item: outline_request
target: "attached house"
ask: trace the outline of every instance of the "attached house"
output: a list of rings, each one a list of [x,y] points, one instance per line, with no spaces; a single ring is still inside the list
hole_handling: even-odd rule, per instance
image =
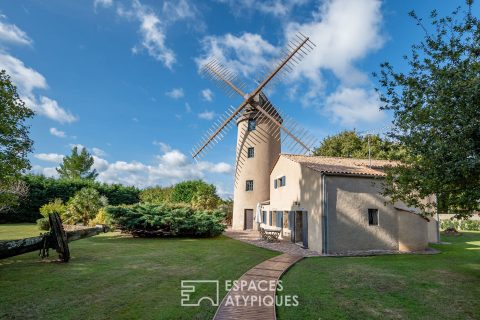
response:
[[[382,194],[382,183],[385,176],[384,168],[393,163],[388,161],[280,154],[270,174],[270,198],[262,203],[261,222],[269,226],[281,228],[283,238],[322,253],[337,253],[370,250],[416,251],[425,249],[429,242],[437,242],[437,222],[433,219],[426,219],[417,214],[414,209],[407,207],[403,204],[390,204]]]

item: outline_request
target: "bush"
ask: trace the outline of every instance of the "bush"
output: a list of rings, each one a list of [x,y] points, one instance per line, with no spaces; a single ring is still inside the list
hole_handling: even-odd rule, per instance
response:
[[[66,207],[62,200],[57,198],[57,199],[46,204],[42,206],[39,210],[41,214],[44,218],[48,218],[49,214],[57,212],[61,217],[64,216],[67,208]]]
[[[453,228],[457,230],[472,231],[480,231],[480,221],[478,220],[442,220],[440,226],[442,230],[446,230],[448,228]]]
[[[157,235],[210,237],[219,235],[224,231],[225,227],[222,223],[225,215],[219,211],[205,211],[195,210],[188,206],[182,205],[160,204],[137,204],[128,206],[110,206],[106,208],[106,213],[115,225],[124,231],[132,233],[138,233],[139,231],[154,232],[158,232]]]
[[[48,178],[44,176],[29,174],[22,177],[22,180],[26,182],[29,191],[25,200],[8,212],[0,215],[0,223],[11,222],[32,222],[41,217],[39,210],[42,206],[56,199],[60,199],[65,203],[79,191],[83,188],[88,187],[94,188],[102,195],[108,198],[111,205],[132,204],[140,202],[139,196],[140,192],[138,188],[116,184],[104,184],[89,180],[78,180]]]
[[[140,198],[141,202],[149,203],[158,204],[166,202],[170,202],[173,189],[173,187],[163,187],[155,186],[157,187],[152,187],[144,189],[145,190],[140,191]]]
[[[48,231],[50,228],[49,219],[44,217],[44,218],[37,219],[36,223],[40,230],[43,230]]]
[[[101,225],[105,225],[111,227],[112,225],[108,215],[107,216],[106,210],[105,208],[101,208],[98,212],[94,219],[90,221],[90,225],[92,226]]]
[[[67,204],[67,209],[64,215],[64,222],[74,224],[80,222],[82,222],[85,226],[89,224],[90,220],[94,218],[98,213],[100,209],[108,205],[108,199],[100,194],[96,189],[92,188],[83,188],[75,194],[75,196],[70,199]]]

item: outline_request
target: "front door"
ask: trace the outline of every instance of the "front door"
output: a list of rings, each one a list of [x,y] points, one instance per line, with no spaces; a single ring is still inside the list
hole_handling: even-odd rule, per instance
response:
[[[245,209],[244,227],[244,230],[249,230],[253,229],[253,209]]]

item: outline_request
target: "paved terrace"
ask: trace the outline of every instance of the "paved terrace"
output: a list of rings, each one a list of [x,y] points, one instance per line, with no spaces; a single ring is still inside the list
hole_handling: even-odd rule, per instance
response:
[[[259,232],[255,230],[235,231],[229,228],[223,234],[227,236],[237,240],[252,244],[256,246],[296,256],[308,257],[313,256],[320,256],[321,254],[313,250],[305,249],[298,245],[293,243],[288,240],[280,240],[276,242],[267,242],[266,240],[262,239]]]

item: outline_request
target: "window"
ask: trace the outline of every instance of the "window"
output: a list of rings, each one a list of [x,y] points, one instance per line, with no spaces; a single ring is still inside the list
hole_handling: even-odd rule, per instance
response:
[[[286,185],[286,177],[284,176],[280,178],[274,180],[274,188],[276,189],[278,187],[282,187]]]
[[[246,183],[246,191],[253,191],[253,180],[247,180]]]
[[[256,128],[256,120],[254,119],[249,119],[248,122],[248,126],[247,130],[250,131],[254,131]]]
[[[369,225],[378,225],[378,209],[368,209],[368,217]]]
[[[254,156],[254,147],[249,147],[247,150],[247,157],[249,158],[253,158]]]
[[[262,211],[262,222],[263,224],[267,224],[267,213],[266,211]]]

